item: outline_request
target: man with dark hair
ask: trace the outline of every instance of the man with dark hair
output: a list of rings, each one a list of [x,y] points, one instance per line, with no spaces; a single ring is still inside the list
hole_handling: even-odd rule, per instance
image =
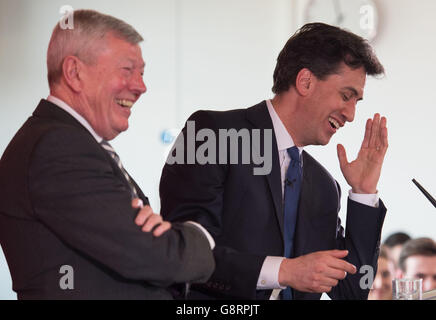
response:
[[[151,210],[147,198],[122,166],[120,159],[108,142],[127,129],[132,106],[146,90],[143,80],[144,64],[139,43],[143,39],[135,29],[119,19],[90,10],[74,11],[74,29],[63,30],[59,22],[53,31],[47,54],[47,62],[50,97],[41,100],[33,114],[24,124],[7,147],[0,161],[0,242],[10,269],[14,290],[20,299],[172,299],[167,287],[171,284],[207,280],[213,271],[214,261],[207,232],[196,223],[169,224]]]
[[[392,275],[396,276],[399,270],[399,259],[401,251],[403,246],[407,241],[411,239],[409,235],[403,232],[397,232],[388,236],[383,243],[386,248],[387,253],[389,261],[389,266],[391,270]]]
[[[210,131],[218,136],[225,130],[241,133],[236,139],[252,142],[252,150],[258,155],[270,156],[271,169],[262,175],[256,174],[259,163],[254,155],[248,164],[231,161],[246,155],[247,145],[227,146],[226,140],[217,142],[217,154],[207,163],[167,163],[163,169],[160,186],[162,216],[170,221],[191,220],[199,222],[211,232],[217,243],[214,253],[217,264],[215,272],[206,284],[192,286],[190,298],[289,299],[319,299],[323,292],[328,292],[333,299],[366,299],[370,289],[360,285],[361,274],[357,273],[363,265],[370,265],[376,271],[382,225],[386,210],[377,193],[377,185],[388,144],[387,139],[386,119],[378,114],[367,121],[363,141],[357,159],[352,162],[347,161],[344,146],[338,145],[338,155],[341,169],[351,188],[349,195],[346,234],[338,216],[340,205],[340,187],[330,174],[302,148],[308,145],[326,145],[335,132],[354,119],[356,103],[362,99],[367,74],[375,75],[383,73],[383,68],[365,40],[347,31],[321,23],[307,24],[290,38],[280,54],[274,74],[274,99],[264,101],[250,108],[223,112],[201,111],[193,113],[169,156],[173,160],[179,146],[185,144],[183,160],[192,157],[194,146],[199,154],[205,146],[191,140],[196,134],[203,137]]]
[[[373,76],[383,74],[384,70],[383,66],[379,63],[369,44],[353,34],[344,30],[339,30],[338,28],[319,23],[311,23],[304,26],[292,37],[288,41],[279,55],[273,77],[274,81],[272,91],[276,94],[286,91],[295,84],[296,78],[300,70],[307,67],[318,79],[323,80],[329,75],[336,73],[341,64],[343,63],[353,69],[356,69],[363,66],[367,75]]]
[[[407,241],[404,245],[401,252],[399,260],[399,266],[401,270],[401,277],[408,278],[414,278],[423,279],[422,288],[424,292],[436,289],[436,242],[429,238],[418,238]]]

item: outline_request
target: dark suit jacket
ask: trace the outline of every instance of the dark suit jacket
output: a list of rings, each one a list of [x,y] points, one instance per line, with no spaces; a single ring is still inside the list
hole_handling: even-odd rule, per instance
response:
[[[143,233],[134,222],[137,211],[131,208],[131,197],[127,182],[115,162],[84,127],[65,111],[43,99],[33,114],[16,134],[4,153],[0,163],[0,242],[6,257],[13,280],[13,288],[17,293],[19,299],[172,299],[166,288],[173,283],[192,281],[206,281],[213,271],[214,261],[210,246],[205,236],[195,227],[183,224],[173,224],[172,229],[157,238],[150,233]],[[65,274],[59,271],[64,264],[73,267],[73,289],[61,290],[60,281]],[[141,199],[147,204],[148,200],[137,186]]]
[[[239,156],[239,164],[215,164],[165,165],[160,182],[161,212],[165,219],[175,221],[189,219],[199,222],[208,229],[215,238],[217,245],[214,251],[216,262],[216,269],[210,280],[206,284],[192,287],[191,298],[213,298],[268,299],[272,290],[255,290],[262,265],[266,256],[283,256],[284,249],[283,228],[284,220],[279,160],[275,135],[273,133],[272,154],[272,169],[269,175],[253,175],[254,164],[243,165]],[[313,158],[303,150],[303,178],[294,243],[294,257],[313,252],[338,248],[350,250],[347,260],[356,266],[358,271],[362,265],[371,265],[376,270],[381,230],[386,210],[381,201],[379,209],[366,206],[352,201],[348,201],[347,225],[345,238],[338,215],[340,204],[340,187],[327,171]],[[265,101],[248,109],[235,110],[223,112],[200,111],[192,115],[189,120],[195,121],[195,131],[208,127],[218,134],[219,128],[249,129],[274,129]],[[332,290],[330,297],[338,299],[367,299],[368,290],[360,289],[359,282],[362,274],[349,275]],[[321,295],[294,291],[294,299],[319,299]],[[185,141],[187,132],[185,127],[182,132]],[[264,147],[261,143],[260,155],[264,152]],[[204,142],[197,142],[196,147],[200,146]],[[176,154],[177,148],[172,153]]]

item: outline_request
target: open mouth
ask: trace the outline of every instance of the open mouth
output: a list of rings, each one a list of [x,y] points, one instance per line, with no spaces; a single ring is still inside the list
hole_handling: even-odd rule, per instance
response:
[[[123,99],[116,99],[116,103],[122,107],[127,108],[131,108],[133,106],[134,102],[134,101],[127,100]]]
[[[337,130],[341,127],[339,123],[339,122],[334,119],[330,117],[329,116],[328,120],[330,124],[330,125],[333,129]]]

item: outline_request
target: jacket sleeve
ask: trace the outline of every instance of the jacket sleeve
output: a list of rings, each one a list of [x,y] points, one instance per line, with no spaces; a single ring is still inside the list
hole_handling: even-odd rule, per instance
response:
[[[189,146],[196,138],[191,134],[196,134],[202,130],[212,130],[217,137],[217,121],[208,112],[200,111],[193,114],[179,136],[170,154],[171,160],[164,166],[160,183],[161,211],[164,218],[173,221],[180,221],[193,220],[205,227],[216,240],[218,239],[214,252],[216,263],[216,268],[212,276],[207,283],[196,287],[200,291],[215,297],[250,299],[256,299],[256,285],[265,256],[236,250],[229,246],[225,245],[225,239],[221,238],[225,206],[225,190],[229,166],[219,163],[219,149],[211,160],[216,163],[201,164],[189,162],[189,157],[195,157],[195,154],[188,154],[194,150],[201,150],[199,143]],[[195,125],[195,129],[191,126]]]
[[[347,276],[344,280],[340,281],[337,286],[333,288],[329,295],[333,299],[349,299],[366,300],[368,296],[370,288],[372,284],[371,279],[375,277],[377,270],[377,264],[380,248],[380,242],[382,227],[387,209],[380,199],[378,208],[371,207],[348,199],[347,210],[347,220],[345,232],[338,217],[337,236],[337,248],[343,250],[348,250],[349,254],[345,259],[352,264],[356,266],[357,270],[356,274]]]
[[[145,281],[153,285],[165,287],[173,283],[182,282],[205,282],[214,270],[214,259],[207,239],[196,227],[174,223],[171,229],[159,237],[155,237],[150,233],[142,232],[134,222],[137,211],[132,208],[130,194],[119,177],[116,176],[104,152],[92,137],[73,128],[61,128],[50,131],[43,136],[33,151],[29,166],[28,191],[35,217],[68,245],[90,258],[95,260],[128,279]]]

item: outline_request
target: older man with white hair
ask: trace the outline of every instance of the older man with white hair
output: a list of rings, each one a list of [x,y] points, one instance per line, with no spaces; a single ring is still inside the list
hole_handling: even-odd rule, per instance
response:
[[[17,133],[5,151],[0,162],[0,239],[12,276],[13,288],[19,299],[170,299],[171,295],[166,288],[173,283],[205,282],[214,270],[214,261],[211,250],[214,244],[208,233],[200,225],[192,223],[168,223],[152,211],[146,197],[121,164],[120,159],[108,142],[128,128],[128,120],[135,103],[146,90],[143,80],[144,63],[139,45],[143,38],[130,25],[116,18],[89,10],[74,11],[74,29],[63,29],[59,22],[54,29],[48,49],[47,60],[50,95],[41,101],[34,112]]]

